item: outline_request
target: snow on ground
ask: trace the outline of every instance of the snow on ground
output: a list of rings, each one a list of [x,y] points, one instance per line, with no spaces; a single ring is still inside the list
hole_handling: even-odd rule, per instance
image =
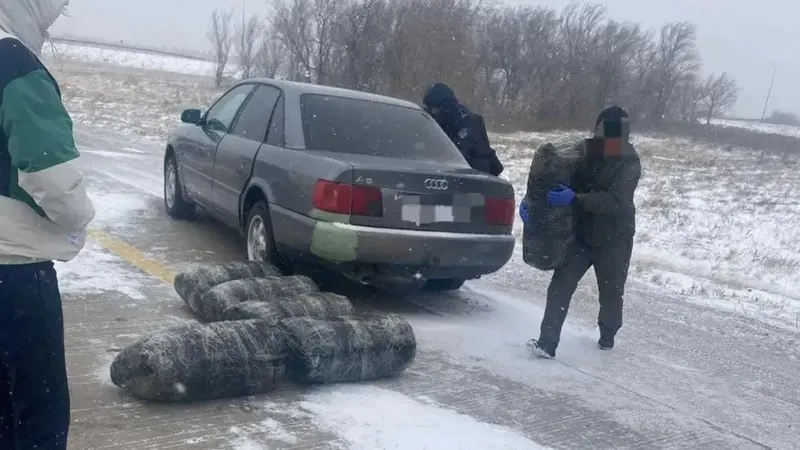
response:
[[[389,390],[366,385],[347,385],[320,389],[306,396],[306,400],[298,404],[301,408],[314,414],[322,427],[339,434],[349,444],[348,448],[355,450],[391,449],[404,450],[416,449],[457,450],[470,448],[492,450],[544,450],[545,448],[508,428],[482,423],[468,416]]]
[[[337,385],[315,388],[296,404],[291,406],[266,404],[266,410],[279,416],[309,419],[323,430],[329,431],[340,438],[346,446],[340,447],[355,450],[422,450],[426,449],[449,450],[474,449],[497,450],[548,450],[542,446],[509,428],[485,423],[443,407],[425,396],[414,397],[388,389],[367,385]],[[276,420],[269,418],[257,426],[245,427],[233,427],[232,434],[240,436],[232,441],[236,450],[267,450],[264,446],[247,435],[251,433],[268,431],[272,438],[290,445],[298,443],[298,437],[289,432]]]
[[[797,158],[784,155],[780,157],[764,152],[724,149],[679,138],[667,139],[634,134],[634,142],[642,155],[643,175],[636,197],[638,230],[631,277],[678,293],[687,300],[725,309],[793,329],[800,327],[800,290],[795,280],[800,279],[800,254],[797,249],[800,233],[790,225],[800,214],[793,190],[800,182]],[[93,67],[66,63],[53,68],[62,85],[66,102],[76,122],[109,127],[121,132],[147,138],[162,148],[167,133],[179,123],[180,110],[191,107],[204,108],[219,95],[207,78],[167,73]],[[518,198],[525,193],[525,178],[533,151],[539,143],[562,132],[495,135],[493,141],[507,169],[503,176],[514,184]],[[521,264],[520,245],[513,261],[518,268]],[[517,223],[515,233],[520,236],[521,228]]]
[[[765,123],[754,121],[747,121],[727,119],[712,119],[711,124],[726,127],[742,128],[762,133],[776,134],[800,138],[800,127],[796,126]]]
[[[140,288],[148,283],[148,276],[142,273],[131,272],[122,259],[105,251],[101,246],[89,240],[85,249],[68,263],[56,263],[61,289],[72,294],[100,294],[111,291],[122,295],[133,300],[144,300],[145,297]],[[96,208],[96,214],[93,224],[97,227],[123,220],[134,211],[141,210],[147,207],[146,203],[138,196],[110,193],[97,193],[93,192],[89,194],[95,205],[103,205]],[[104,267],[103,271],[98,271],[97,267]]]
[[[74,61],[86,63],[99,63],[117,66],[197,75],[213,75],[215,68],[213,62],[175,56],[162,55],[143,51],[129,51],[87,44],[83,45],[73,43],[53,42],[45,46],[43,53],[45,57],[52,58],[59,62],[64,61]],[[227,71],[234,74],[235,68],[231,66]]]
[[[56,269],[58,274],[60,289],[66,293],[78,295],[93,294],[101,294],[109,292],[116,292],[127,298],[137,301],[146,298],[141,290],[142,286],[148,284],[148,277],[144,274],[132,273],[123,260],[103,250],[101,246],[92,242],[88,242],[84,250],[69,263],[56,263]],[[103,267],[103,271],[98,271],[97,267]],[[132,303],[131,308],[136,306]]]

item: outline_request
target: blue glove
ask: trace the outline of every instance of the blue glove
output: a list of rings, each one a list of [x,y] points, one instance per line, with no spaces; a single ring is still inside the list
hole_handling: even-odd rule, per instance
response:
[[[520,203],[519,206],[519,215],[523,223],[527,223],[529,219],[529,215],[528,210],[527,203],[524,198]]]
[[[575,192],[569,187],[563,184],[559,184],[559,190],[554,190],[547,193],[547,199],[550,205],[556,207],[564,207],[568,206],[572,204],[575,198]]]

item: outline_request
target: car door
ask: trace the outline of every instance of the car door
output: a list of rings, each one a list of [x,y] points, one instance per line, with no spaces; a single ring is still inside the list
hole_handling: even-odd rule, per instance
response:
[[[239,225],[239,209],[240,197],[244,187],[251,174],[254,159],[265,139],[272,114],[282,91],[272,85],[258,85],[241,110],[230,132],[224,136],[217,149],[214,164],[212,193],[214,214],[222,221],[234,227]]]
[[[234,87],[227,92],[214,103],[197,126],[191,129],[184,144],[179,147],[180,175],[187,192],[193,201],[211,210],[212,200],[212,184],[214,160],[217,147],[220,142],[229,131],[240,108],[254,87],[254,84],[245,84]]]

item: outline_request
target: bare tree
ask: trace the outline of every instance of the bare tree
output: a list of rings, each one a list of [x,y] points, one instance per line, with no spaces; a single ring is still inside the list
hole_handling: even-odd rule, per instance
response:
[[[651,119],[657,122],[663,119],[668,108],[673,89],[681,78],[699,69],[699,59],[696,52],[696,26],[688,22],[677,22],[665,25],[661,29],[660,38],[656,50],[657,64],[655,76],[653,82],[656,94],[651,112]]]
[[[262,25],[257,15],[252,15],[247,21],[237,26],[235,33],[235,45],[239,66],[241,79],[251,78],[256,61],[257,51],[257,45]]]
[[[593,72],[596,77],[594,88],[595,96],[594,108],[598,110],[612,103],[621,103],[624,95],[624,90],[628,89],[628,81],[625,76],[630,73],[636,56],[645,37],[638,25],[621,23],[611,20],[606,23],[598,32],[596,44],[598,51],[594,53],[593,64],[595,68]]]
[[[775,110],[771,114],[764,122],[781,125],[800,126],[800,117],[796,114],[787,111]]]
[[[735,81],[727,75],[727,71],[719,75],[710,74],[705,83],[705,94],[706,124],[710,124],[712,118],[721,114],[733,107],[737,100],[739,93],[739,89]]]
[[[501,121],[515,127],[585,125],[599,109],[612,103],[624,106],[635,121],[695,121],[711,107],[713,115],[733,104],[722,96],[712,97],[697,54],[695,25],[687,22],[670,23],[654,30],[609,18],[606,9],[600,4],[574,3],[560,10],[533,6],[511,7],[483,0],[271,0],[274,10],[266,33],[262,33],[255,64],[259,74],[346,87],[380,93],[419,102],[425,89],[437,80],[450,84],[461,101],[486,115],[488,121]]]
[[[232,14],[232,10],[215,10],[212,14],[212,19],[207,32],[207,36],[212,46],[214,58],[215,74],[215,84],[218,88],[222,84],[229,59],[232,42],[231,24]]]
[[[671,116],[680,120],[693,123],[697,122],[703,102],[707,97],[707,90],[704,82],[698,79],[697,74],[691,73],[680,79],[673,90],[673,100],[671,103]]]
[[[375,75],[374,71],[379,71],[383,62],[383,49],[386,43],[387,30],[391,22],[391,12],[388,8],[388,0],[359,0],[341,9],[335,25],[331,68],[339,72],[338,81],[344,86],[351,88],[369,91],[377,91],[381,88],[382,82],[381,77]]]
[[[282,56],[284,49],[280,42],[276,37],[270,28],[262,30],[260,43],[255,56],[254,68],[257,75],[269,78],[275,78],[282,68],[284,60]]]
[[[275,0],[273,4],[274,10],[272,28],[275,36],[286,50],[290,57],[287,77],[292,80],[305,79],[305,74],[312,71],[312,27],[311,0]]]

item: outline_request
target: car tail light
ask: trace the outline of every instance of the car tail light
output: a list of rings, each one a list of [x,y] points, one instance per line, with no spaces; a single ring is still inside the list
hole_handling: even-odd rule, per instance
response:
[[[313,207],[325,211],[339,214],[381,217],[383,213],[382,194],[381,190],[377,187],[354,185],[323,180],[318,180],[315,185],[313,195]]]
[[[515,212],[515,202],[513,198],[485,197],[484,204],[484,214],[485,222],[490,225],[499,225],[506,226],[513,225],[513,223]]]

